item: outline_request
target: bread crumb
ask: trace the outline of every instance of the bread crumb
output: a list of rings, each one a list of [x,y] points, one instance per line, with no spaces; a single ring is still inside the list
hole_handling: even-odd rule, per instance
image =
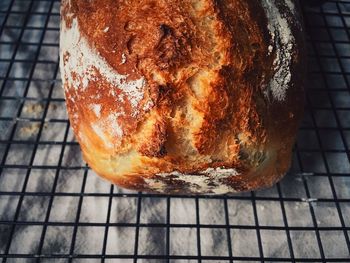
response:
[[[49,106],[50,109],[55,110],[58,108],[57,104],[52,104],[52,102]]]
[[[40,113],[44,110],[44,106],[42,104],[38,103],[28,103],[30,104],[26,104],[23,109],[23,113],[37,115],[42,114]]]
[[[19,133],[20,137],[24,138],[28,138],[33,136],[37,134],[39,130],[40,126],[40,123],[38,122],[36,123],[31,123],[27,126],[22,127],[19,129]]]

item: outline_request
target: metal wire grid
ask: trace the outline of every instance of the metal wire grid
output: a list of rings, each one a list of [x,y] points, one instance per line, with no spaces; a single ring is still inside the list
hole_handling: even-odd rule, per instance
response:
[[[1,0],[0,8],[0,253],[3,262],[210,262],[349,262],[350,196],[350,1],[324,1],[322,5],[317,1],[302,1],[306,25],[310,64],[306,111],[295,149],[292,169],[285,179],[274,187],[267,190],[229,196],[206,196],[198,197],[153,195],[122,190],[97,178],[82,160],[78,146],[70,129],[65,111],[58,64],[59,2],[54,0]]]

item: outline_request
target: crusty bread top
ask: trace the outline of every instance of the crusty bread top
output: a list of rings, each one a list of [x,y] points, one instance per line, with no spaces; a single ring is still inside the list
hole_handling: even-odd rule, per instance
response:
[[[84,153],[92,166],[104,173],[95,160],[89,156],[93,155],[120,163],[110,172],[120,176],[151,175],[176,171],[183,173],[192,173],[220,167],[235,168],[242,174],[251,171],[268,157],[267,147],[275,147],[275,152],[291,147],[302,110],[301,76],[294,74],[301,64],[302,42],[300,28],[293,0],[226,0],[222,1],[206,0],[142,0],[138,1],[122,0],[64,0],[62,4],[62,30],[61,39],[63,79],[71,122]]]

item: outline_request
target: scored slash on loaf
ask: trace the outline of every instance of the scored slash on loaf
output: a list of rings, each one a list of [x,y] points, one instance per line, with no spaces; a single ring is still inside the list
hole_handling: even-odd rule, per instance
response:
[[[303,111],[304,48],[302,26],[297,3],[293,0],[226,0],[222,1],[206,0],[144,0],[136,1],[114,0],[63,0],[61,5],[60,67],[70,121],[86,161],[99,175],[120,186],[135,190],[164,193],[195,194],[221,194],[251,190],[272,185],[286,173],[290,165],[293,144]]]

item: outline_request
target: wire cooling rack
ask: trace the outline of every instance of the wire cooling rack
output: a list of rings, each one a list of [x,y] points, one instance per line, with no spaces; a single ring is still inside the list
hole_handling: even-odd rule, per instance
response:
[[[84,163],[68,122],[64,104],[58,65],[59,1],[0,0],[0,232],[0,259],[5,262],[229,262],[350,262],[350,206],[350,1],[302,1],[307,31],[309,59],[306,112],[295,148],[293,165],[287,176],[272,189],[229,196],[204,196],[198,197],[153,195],[122,190],[98,178]]]

